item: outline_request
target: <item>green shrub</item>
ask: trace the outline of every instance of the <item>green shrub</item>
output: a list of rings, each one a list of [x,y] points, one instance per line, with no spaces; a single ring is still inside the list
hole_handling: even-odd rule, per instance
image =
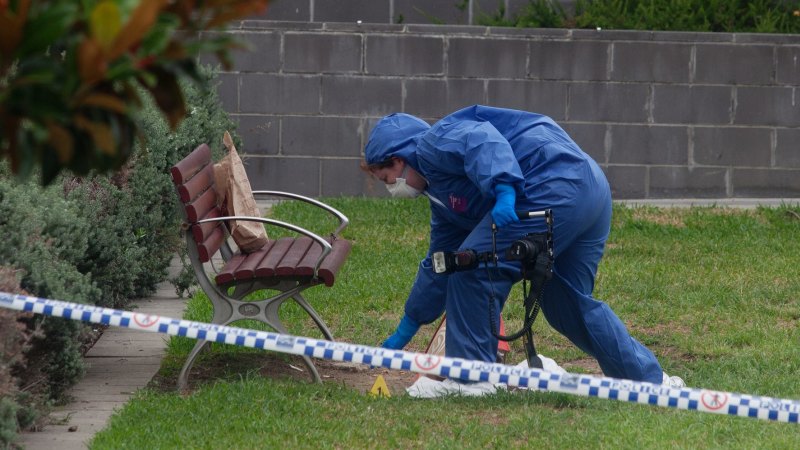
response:
[[[0,446],[7,449],[16,437],[16,415],[18,406],[10,397],[0,396]]]
[[[33,314],[18,312],[0,308],[0,447],[5,448],[10,446],[16,435],[17,429],[26,427],[35,422],[40,415],[42,396],[35,394],[35,389],[21,390],[19,380],[26,380],[26,385],[34,387],[38,384],[30,381],[42,380],[43,376],[29,377],[26,352],[30,347],[30,341],[34,334],[27,326]],[[16,294],[26,294],[19,286],[17,275],[18,271],[10,267],[0,265],[0,291]]]
[[[0,233],[4,238],[0,246],[0,259],[6,265],[19,269],[19,287],[35,296],[67,300],[79,303],[94,304],[102,297],[90,274],[83,273],[77,268],[88,247],[89,224],[73,203],[64,201],[63,194],[57,187],[41,188],[33,183],[20,183],[7,176],[0,178]],[[78,338],[83,325],[70,320],[35,316],[24,320],[29,330],[41,329],[30,343],[30,348],[26,354],[28,363],[19,378],[37,386],[43,398],[57,399],[79,378],[83,371]]]
[[[476,15],[476,21],[478,25],[493,26],[520,27],[521,28],[562,28],[567,26],[568,16],[560,2],[556,0],[530,0],[523,10],[515,17],[511,19],[506,19],[506,11],[504,3],[500,2],[496,11],[488,13],[479,10]]]
[[[671,1],[649,0],[577,0],[574,15],[568,14],[557,0],[531,0],[525,9],[512,19],[505,19],[502,8],[495,14],[481,14],[478,22],[483,25],[552,28],[591,28],[672,31],[778,33],[800,33],[800,2],[781,0],[675,0]]]
[[[203,141],[218,149],[224,130],[231,131],[236,141],[235,126],[221,107],[213,87],[214,73],[208,68],[202,70],[204,83],[183,86],[189,113],[176,131],[172,133],[160,111],[154,104],[146,104],[138,118],[145,139],[137,146],[135,154],[122,170],[114,174],[80,178],[66,175],[46,188],[14,178],[5,163],[0,164],[0,259],[7,268],[0,272],[0,290],[7,292],[26,292],[34,296],[127,309],[131,301],[151,293],[165,278],[170,261],[181,248],[180,227],[175,191],[168,169]],[[7,446],[18,428],[31,426],[50,404],[63,400],[64,394],[83,374],[82,350],[85,325],[75,321],[36,315],[21,315],[4,311],[0,316],[0,397],[0,447]],[[23,356],[11,344],[26,336]]]

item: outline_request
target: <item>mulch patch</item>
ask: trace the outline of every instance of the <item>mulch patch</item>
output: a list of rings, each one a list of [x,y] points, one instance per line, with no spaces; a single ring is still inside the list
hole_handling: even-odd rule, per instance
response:
[[[244,376],[256,374],[265,378],[291,380],[307,383],[312,382],[312,377],[302,358],[296,356],[279,354],[272,352],[246,353],[216,354],[203,358],[202,356],[196,360],[189,377],[189,391],[194,391],[200,386],[220,380],[237,380]],[[412,385],[419,375],[409,371],[392,370],[379,367],[375,368],[362,364],[312,359],[324,383],[334,383],[341,384],[363,393],[369,392],[380,374],[384,379],[391,395],[404,395],[406,388]],[[177,373],[165,376],[158,373],[149,386],[163,392],[175,391],[177,379]]]

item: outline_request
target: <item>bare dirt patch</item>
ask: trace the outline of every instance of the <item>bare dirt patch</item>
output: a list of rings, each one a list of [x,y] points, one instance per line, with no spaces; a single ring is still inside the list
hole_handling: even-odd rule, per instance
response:
[[[308,383],[312,382],[312,377],[301,357],[264,352],[264,353],[218,354],[196,361],[189,376],[189,391],[194,391],[200,386],[220,380],[236,380],[248,375],[257,375],[265,378],[291,380]],[[405,389],[414,383],[419,375],[409,371],[393,370],[382,368],[372,368],[368,365],[315,359],[314,363],[324,383],[334,383],[343,385],[363,393],[369,392],[381,374],[392,396],[405,394]],[[177,383],[177,373],[173,376],[157,376],[151,386],[162,391],[174,390]]]
[[[597,361],[593,358],[588,357],[566,362],[560,364],[567,372],[576,373],[583,373],[593,375],[602,376],[602,371]]]
[[[189,377],[189,392],[216,381],[233,381],[252,375],[273,379],[288,380],[304,383],[311,383],[312,379],[306,366],[300,357],[269,352],[255,353],[216,354],[196,360]],[[324,383],[334,383],[345,386],[361,393],[368,393],[374,386],[378,376],[382,376],[392,396],[406,395],[406,389],[412,385],[420,375],[411,371],[394,370],[378,367],[374,368],[367,365],[316,359],[312,359]],[[559,363],[567,372],[602,375],[602,371],[595,359],[588,357]],[[177,384],[177,372],[166,376],[158,374],[150,384],[150,388],[165,392],[174,392]]]

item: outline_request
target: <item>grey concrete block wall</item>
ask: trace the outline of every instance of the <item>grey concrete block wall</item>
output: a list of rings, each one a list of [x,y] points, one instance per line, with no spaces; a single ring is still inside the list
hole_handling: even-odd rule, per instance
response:
[[[248,172],[255,188],[288,190],[314,196],[343,195],[385,196],[385,188],[360,172],[359,165],[370,130],[381,116],[401,110],[432,122],[453,111],[477,103],[539,112],[555,118],[604,169],[616,199],[665,198],[800,197],[800,36],[501,28],[453,25],[334,22],[316,22],[323,12],[335,20],[359,2],[299,1],[291,9],[285,0],[274,3],[272,11],[295,17],[292,21],[247,20],[228,31],[251,44],[252,51],[235,53],[233,69],[220,73],[218,89],[223,105],[239,125]],[[393,0],[386,9],[379,0],[363,13],[377,16],[414,6],[414,1]]]

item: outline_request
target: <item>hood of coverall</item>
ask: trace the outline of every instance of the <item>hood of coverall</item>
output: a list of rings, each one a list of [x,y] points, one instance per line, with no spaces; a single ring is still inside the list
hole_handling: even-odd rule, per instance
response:
[[[387,160],[392,157],[399,157],[406,161],[412,168],[419,171],[416,155],[417,139],[431,128],[426,122],[412,115],[401,113],[394,113],[381,119],[371,132],[365,148],[365,158],[367,164],[376,164]]]

